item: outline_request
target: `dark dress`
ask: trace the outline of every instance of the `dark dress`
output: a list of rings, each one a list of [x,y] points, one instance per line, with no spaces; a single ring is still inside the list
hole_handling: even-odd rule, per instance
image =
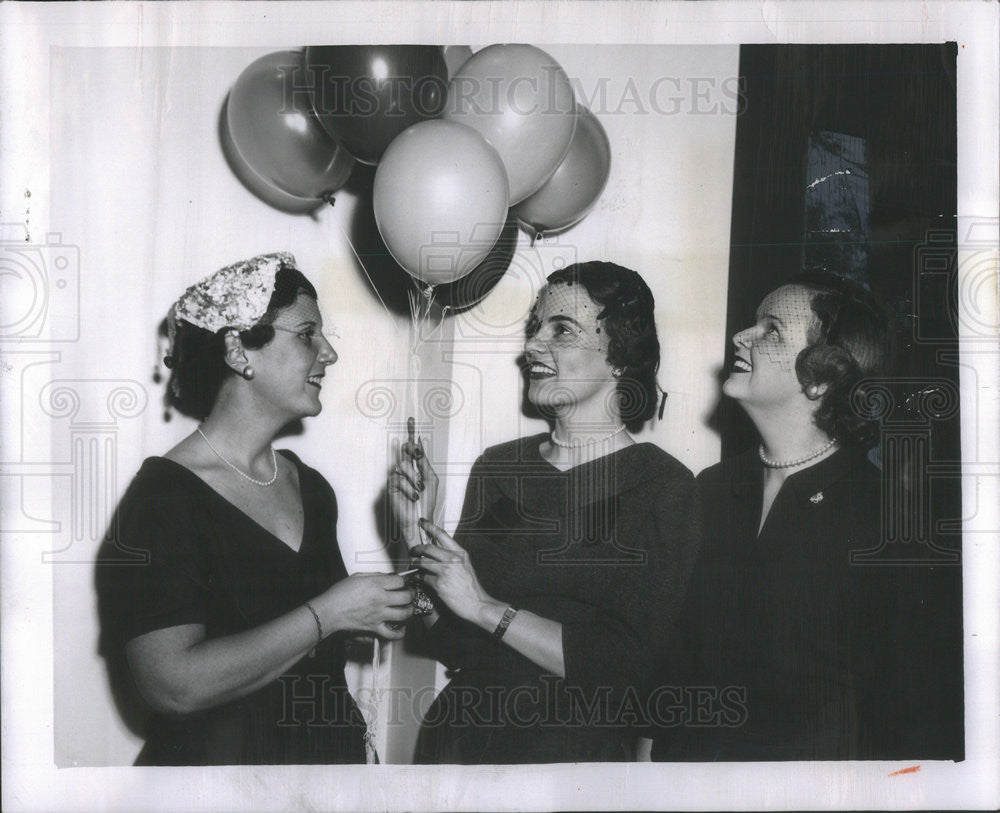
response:
[[[289,452],[281,452],[297,466],[304,511],[303,541],[296,553],[179,463],[160,457],[147,458],[122,499],[113,524],[115,546],[106,545],[97,575],[102,621],[102,645],[109,660],[116,660],[127,641],[150,631],[186,624],[204,624],[207,640],[236,634],[253,628],[293,610],[347,576],[336,538],[337,505],[334,493],[324,478]],[[364,763],[364,721],[345,685],[343,641],[333,634],[274,682],[242,698],[200,712],[183,715],[150,714],[145,734],[147,740],[136,765]],[[138,555],[148,558],[146,564],[120,562]]]
[[[483,588],[495,598],[561,623],[566,678],[557,678],[484,631],[445,611],[428,633],[429,651],[449,668],[451,680],[426,713],[418,749],[418,762],[464,764],[617,761],[632,758],[633,725],[641,724],[648,681],[683,595],[698,544],[696,490],[693,476],[683,465],[651,443],[635,445],[562,473],[539,455],[543,434],[489,448],[473,465],[455,538],[466,549]]]
[[[754,450],[705,470],[698,478],[705,515],[705,539],[676,632],[670,675],[680,688],[681,708],[654,738],[654,760],[713,761],[879,759],[962,759],[963,751],[961,570],[956,565],[852,562],[851,553],[875,549],[882,535],[880,472],[859,449],[844,448],[816,465],[791,475],[781,487],[758,537],[763,485],[763,468]]]

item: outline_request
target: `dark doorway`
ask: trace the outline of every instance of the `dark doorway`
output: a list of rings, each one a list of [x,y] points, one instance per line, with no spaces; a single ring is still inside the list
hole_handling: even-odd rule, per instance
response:
[[[750,324],[762,296],[799,271],[825,269],[863,282],[891,308],[896,322],[896,361],[893,379],[884,383],[889,403],[883,421],[883,446],[888,432],[902,433],[910,447],[900,473],[901,485],[918,498],[906,537],[939,559],[955,559],[946,549],[959,547],[961,510],[956,271],[956,43],[937,45],[890,45],[742,46],[740,58],[742,93],[736,140],[727,326],[727,336]],[[756,432],[738,406],[724,398],[719,414],[724,458],[738,453],[757,443]]]

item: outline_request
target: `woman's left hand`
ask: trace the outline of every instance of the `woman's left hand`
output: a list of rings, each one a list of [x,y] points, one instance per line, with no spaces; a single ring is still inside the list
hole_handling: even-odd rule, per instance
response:
[[[483,589],[475,573],[467,552],[445,531],[430,521],[420,519],[420,527],[437,543],[432,545],[419,545],[412,548],[410,553],[419,558],[413,563],[423,571],[423,579],[458,617],[479,624],[481,616],[497,603]]]
[[[438,477],[423,448],[422,439],[415,441],[409,440],[400,447],[397,461],[388,479],[387,491],[391,507],[399,526],[400,533],[408,549],[413,548],[421,540],[416,524],[421,517],[432,518],[436,509]],[[409,421],[412,436],[412,417]]]

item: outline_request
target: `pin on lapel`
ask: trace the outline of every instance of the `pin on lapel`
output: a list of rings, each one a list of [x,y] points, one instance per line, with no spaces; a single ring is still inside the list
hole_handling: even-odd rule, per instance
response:
[[[821,491],[813,495],[809,498],[811,503],[816,504],[821,502],[824,498],[823,492]]]

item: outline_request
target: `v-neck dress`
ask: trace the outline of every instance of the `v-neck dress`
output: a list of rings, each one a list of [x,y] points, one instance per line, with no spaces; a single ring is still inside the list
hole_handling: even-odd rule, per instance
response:
[[[758,535],[763,489],[763,469],[755,449],[703,471],[698,478],[705,515],[705,539],[678,626],[671,680],[678,685],[678,712],[663,724],[654,745],[655,760],[712,761],[882,759],[961,759],[963,754],[962,606],[960,566],[938,562],[894,563],[904,543],[876,558],[857,555],[880,547],[883,523],[907,519],[882,515],[882,475],[859,448],[843,448],[824,460],[786,478]],[[921,547],[911,542],[908,556],[920,558]]]
[[[466,549],[483,588],[493,597],[561,624],[566,679],[552,675],[485,631],[445,611],[428,632],[429,651],[448,667],[451,680],[426,713],[417,758],[426,763],[533,763],[624,760],[631,758],[632,725],[641,723],[648,685],[684,593],[699,541],[695,478],[683,465],[653,444],[637,444],[567,471],[559,471],[539,455],[544,434],[488,448],[472,467],[455,539]]]
[[[203,624],[207,640],[247,631],[292,611],[348,575],[336,540],[337,505],[334,492],[323,477],[288,451],[281,451],[298,469],[304,519],[302,543],[297,552],[236,507],[183,465],[158,456],[146,460],[121,500],[113,527],[117,547],[141,556],[146,562],[100,566],[98,573],[105,647],[120,647],[141,634],[178,625]],[[297,764],[365,762],[364,721],[346,687],[342,637],[333,634],[275,681],[245,697],[200,712],[183,715],[152,714],[148,722],[145,745],[136,763],[145,765],[258,764]]]

